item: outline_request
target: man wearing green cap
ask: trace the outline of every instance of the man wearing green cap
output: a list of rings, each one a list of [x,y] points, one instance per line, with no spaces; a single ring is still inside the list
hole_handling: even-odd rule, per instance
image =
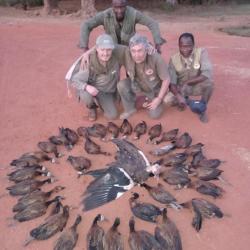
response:
[[[154,119],[158,119],[161,115],[163,111],[163,105],[162,101],[165,96],[169,86],[169,77],[168,73],[167,66],[160,54],[156,53],[152,54],[151,55],[147,53],[148,42],[147,38],[136,33],[130,40],[129,45],[129,49],[130,53],[127,53],[125,59],[125,66],[129,77],[124,80],[120,81],[117,86],[118,91],[121,97],[122,102],[124,110],[124,112],[120,115],[120,119],[125,119],[129,117],[137,111],[135,105],[137,96],[145,97],[145,102],[143,107],[147,109],[149,114],[150,118]]]
[[[137,23],[147,26],[150,30],[154,39],[155,47],[160,54],[161,49],[161,45],[166,42],[160,35],[159,25],[151,18],[142,14],[141,12],[127,5],[127,0],[112,0],[112,8],[103,11],[98,13],[97,15],[83,23],[82,23],[81,27],[80,42],[80,48],[82,48],[85,53],[88,49],[89,35],[92,30],[97,27],[102,25],[106,33],[110,35],[115,43],[124,45],[128,45],[129,40],[135,33],[135,27]]]
[[[105,116],[109,119],[115,119],[118,114],[115,101],[116,99],[117,82],[119,81],[120,69],[124,56],[126,50],[126,46],[119,46],[119,48],[116,48],[111,36],[104,34],[98,37],[96,41],[96,48],[90,52],[89,57],[88,67],[83,70],[80,70],[78,73],[74,74],[70,80],[73,84],[72,85],[77,88],[80,100],[84,102],[89,110],[88,117],[91,122],[97,119],[97,107],[96,102],[103,111]]]
[[[199,96],[202,98],[198,101],[202,103],[206,106],[209,101],[213,91],[212,70],[212,65],[210,61],[206,50],[202,48],[195,48],[194,38],[191,33],[183,33],[179,38],[179,52],[172,56],[169,63],[170,85],[170,89],[174,96],[174,101],[178,106],[180,110],[184,109],[188,103],[185,99],[189,98],[191,96]],[[205,110],[204,112],[198,113],[199,117],[202,122],[207,122],[208,118]],[[191,111],[192,109],[190,105]]]

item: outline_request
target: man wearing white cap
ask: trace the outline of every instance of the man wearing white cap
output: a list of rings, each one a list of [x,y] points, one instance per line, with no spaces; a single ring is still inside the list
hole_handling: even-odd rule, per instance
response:
[[[119,80],[120,69],[124,56],[126,50],[126,46],[119,46],[119,48],[116,48],[111,36],[104,34],[98,37],[96,41],[96,48],[91,51],[89,55],[89,60],[87,69],[81,70],[72,77],[71,82],[73,82],[73,86],[77,88],[80,100],[84,102],[89,110],[88,117],[91,122],[97,119],[97,109],[96,101],[104,113],[104,116],[109,119],[115,119],[118,114],[116,104],[116,97],[117,83]]]

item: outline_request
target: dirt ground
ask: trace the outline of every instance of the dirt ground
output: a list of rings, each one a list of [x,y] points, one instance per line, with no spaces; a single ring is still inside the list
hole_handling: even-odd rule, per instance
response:
[[[209,123],[203,125],[189,109],[181,113],[174,108],[167,108],[162,118],[157,121],[149,120],[143,109],[130,119],[133,125],[142,120],[146,120],[149,126],[161,122],[165,131],[178,127],[181,133],[187,131],[192,135],[194,143],[201,142],[205,144],[205,154],[211,158],[219,158],[226,161],[222,166],[224,179],[231,183],[231,186],[219,183],[225,190],[224,196],[217,200],[207,199],[217,204],[227,216],[221,219],[206,220],[199,234],[191,227],[192,215],[187,209],[177,212],[169,209],[169,216],[175,222],[181,233],[183,249],[190,250],[248,250],[250,243],[250,217],[249,213],[250,201],[249,193],[250,171],[250,150],[249,133],[250,116],[249,112],[250,70],[250,38],[231,36],[217,31],[218,28],[233,25],[246,25],[250,23],[249,6],[212,9],[196,9],[180,10],[173,14],[154,13],[146,12],[159,21],[163,36],[169,41],[163,48],[163,55],[166,60],[177,50],[177,39],[181,32],[189,31],[194,33],[198,46],[207,48],[214,66],[215,91],[208,108]],[[88,126],[86,109],[73,98],[68,99],[64,77],[70,65],[81,53],[77,47],[80,19],[69,17],[44,18],[40,17],[28,16],[17,10],[8,10],[0,8],[0,121],[1,183],[0,194],[6,194],[6,187],[12,185],[5,176],[10,171],[9,162],[23,153],[37,150],[36,143],[58,133],[58,126],[69,127],[75,129],[80,126]],[[129,192],[116,201],[92,211],[83,213],[80,207],[81,195],[92,178],[84,177],[77,179],[75,171],[65,162],[67,155],[84,155],[92,160],[93,169],[101,168],[113,160],[115,149],[112,143],[98,142],[108,151],[112,153],[112,157],[97,156],[91,157],[84,152],[82,140],[70,153],[61,148],[65,155],[58,164],[44,163],[58,179],[58,183],[67,187],[61,194],[66,197],[65,203],[77,208],[71,210],[68,226],[72,224],[77,214],[81,214],[83,219],[78,229],[80,238],[75,249],[86,249],[85,244],[86,233],[96,213],[103,213],[110,221],[101,223],[105,229],[109,228],[116,215],[121,218],[120,230],[123,235],[127,250],[128,221],[131,214],[128,202],[131,192]],[[16,250],[23,249],[23,242],[29,236],[29,231],[41,223],[48,214],[33,221],[13,224],[10,219],[13,215],[11,210],[17,199],[7,195],[0,199],[0,233],[1,250]],[[166,184],[165,186],[174,194],[179,202],[184,202],[194,197],[202,196],[190,189],[176,191]],[[59,234],[48,240],[32,243],[25,249],[51,249]],[[137,219],[136,228],[153,232],[155,225]],[[147,153],[153,146],[145,144],[147,136],[136,143],[148,156],[151,161],[155,160]],[[142,188],[133,188],[142,194],[141,200],[155,203]],[[97,28],[91,35],[91,45],[102,30]],[[151,38],[149,31],[140,25],[137,30]],[[98,121],[106,125],[107,121],[100,113]],[[49,190],[53,185],[44,185],[44,190]],[[149,184],[155,184],[156,180],[150,180]],[[116,120],[116,124],[121,124],[121,120]]]

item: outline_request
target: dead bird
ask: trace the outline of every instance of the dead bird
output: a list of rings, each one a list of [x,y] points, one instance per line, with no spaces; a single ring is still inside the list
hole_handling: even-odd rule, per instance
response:
[[[154,205],[149,203],[140,202],[138,201],[139,195],[138,193],[133,193],[133,195],[129,200],[130,207],[133,214],[137,217],[143,220],[155,223],[157,219],[158,216],[161,215],[161,209]]]
[[[200,231],[200,230],[202,226],[202,220],[205,218],[209,218],[209,219],[214,217],[221,218],[223,217],[223,212],[220,210],[221,209],[212,203],[204,199],[200,199],[196,198],[188,202],[181,204],[184,208],[188,208],[193,210],[194,214],[195,214],[192,222],[192,226],[197,230],[195,231]]]
[[[59,136],[53,136],[49,137],[49,141],[54,144],[57,145],[63,145],[67,143],[67,139],[62,135],[57,135]]]
[[[73,168],[77,171],[79,175],[82,175],[86,170],[90,168],[91,164],[91,161],[89,159],[82,156],[75,157],[70,155],[67,159],[67,161],[69,161]]]
[[[188,156],[184,153],[178,153],[174,154],[168,155],[167,156],[155,162],[161,165],[168,166],[172,166],[183,163],[186,161],[187,157]]]
[[[191,167],[193,168],[197,168],[199,164],[200,161],[204,159],[206,159],[206,158],[203,154],[201,150],[200,152],[199,152],[194,155],[193,154],[193,158],[191,162]]]
[[[118,138],[120,130],[120,129],[116,124],[112,122],[108,122],[107,128],[107,132],[111,134],[111,139]]]
[[[160,148],[153,149],[150,151],[148,152],[152,155],[157,156],[162,156],[169,153],[170,152],[174,149],[175,149],[175,148],[174,144],[170,143],[170,144],[164,146]]]
[[[173,195],[168,192],[168,191],[164,189],[164,186],[160,183],[155,187],[149,186],[148,184],[144,183],[140,185],[145,188],[149,193],[152,198],[157,201],[163,204],[166,204],[170,206],[175,209],[179,209],[182,207],[175,201],[177,201]]]
[[[92,225],[87,234],[87,250],[103,250],[104,248],[103,242],[104,236],[104,231],[97,223],[104,220],[104,216],[100,214],[98,214],[94,219]]]
[[[68,207],[67,205],[63,207],[63,212],[49,217],[44,223],[35,228],[30,231],[30,236],[31,236],[27,241],[26,239],[25,246],[26,246],[33,240],[45,240],[51,237],[58,232],[63,230],[67,223],[69,216],[69,205]]]
[[[124,245],[123,240],[121,234],[118,230],[118,226],[120,225],[120,218],[117,217],[114,222],[111,228],[109,229],[104,238],[104,250],[122,250],[124,249]]]
[[[102,154],[107,156],[111,155],[110,153],[102,151],[101,148],[101,146],[97,144],[93,141],[87,136],[86,139],[84,146],[85,151],[89,154]]]
[[[134,128],[134,131],[135,135],[134,140],[140,139],[141,135],[145,134],[147,131],[147,125],[145,121],[141,121],[141,122],[137,124]]]
[[[74,223],[70,228],[63,232],[56,242],[54,249],[55,250],[73,250],[77,243],[78,239],[77,227],[80,223],[82,219],[83,218],[79,215],[78,215]]]
[[[20,222],[28,221],[36,218],[41,216],[45,214],[49,205],[55,202],[55,203],[64,198],[60,196],[56,196],[54,199],[47,201],[37,201],[31,204],[24,209],[20,211],[14,215],[14,219]]]
[[[5,189],[9,190],[10,195],[15,196],[20,195],[24,195],[32,192],[37,189],[41,186],[45,184],[46,183],[51,183],[54,181],[53,178],[49,178],[47,179],[42,181],[33,179],[29,179],[18,183]]]
[[[190,146],[192,142],[192,139],[190,135],[188,135],[190,134],[186,132],[184,133],[178,138],[176,140],[174,143],[175,147],[178,148],[186,148]]]
[[[197,165],[199,167],[215,168],[217,168],[220,164],[224,162],[225,161],[222,161],[218,159],[202,159],[202,161],[201,159]]]
[[[185,154],[193,156],[202,151],[202,147],[205,145],[201,143],[197,143],[197,144],[192,145],[186,148],[186,150],[184,152]]]
[[[162,131],[162,126],[161,124],[157,124],[153,126],[149,129],[148,133],[149,137],[147,140],[147,143],[152,143],[152,142],[155,138],[160,136]]]
[[[191,184],[191,187],[196,189],[197,192],[207,195],[212,196],[214,198],[216,198],[221,197],[224,191],[222,188],[210,182],[199,180],[197,180]]]
[[[54,193],[56,193],[64,189],[66,187],[61,186],[57,186],[50,190],[51,191],[45,192],[40,190],[36,190],[31,193],[27,194],[24,196],[18,199],[18,200],[17,204],[13,207],[12,211],[15,212],[21,211],[27,207],[28,206],[34,203],[39,201],[43,201],[43,202],[47,201],[50,196]]]
[[[37,144],[39,148],[43,151],[47,153],[54,153],[55,157],[58,158],[61,156],[60,153],[59,153],[56,145],[48,141],[42,141],[44,142],[40,142]]]
[[[165,171],[159,175],[161,176],[164,181],[171,185],[176,185],[176,188],[180,188],[178,189],[185,187],[189,185],[191,181],[188,176],[188,174],[186,170],[183,165],[177,165],[166,171]]]
[[[69,128],[60,127],[59,129],[60,135],[65,137],[66,141],[64,143],[65,147],[69,150],[71,150],[76,143],[78,142],[79,138],[78,134],[73,130]]]
[[[123,136],[123,138],[125,138],[130,135],[131,135],[133,130],[132,126],[127,119],[124,119],[122,125],[121,123],[120,132]]]
[[[36,165],[31,166],[28,168],[22,168],[12,172],[7,175],[9,180],[12,181],[17,182],[15,183],[20,182],[29,179],[31,179],[41,175],[44,176],[50,176],[51,174],[45,167],[36,164]]]
[[[179,231],[176,226],[174,222],[167,217],[167,210],[168,209],[164,208],[162,214],[162,222],[157,225],[155,229],[155,237],[156,239],[160,244],[162,248],[162,249],[175,250],[182,250],[182,244],[180,235]]]
[[[157,241],[153,235],[148,232],[144,230],[136,231],[135,228],[135,222],[134,217],[131,217],[129,221],[129,228],[130,230],[128,242],[131,250],[142,250],[146,249],[155,250],[163,250],[163,249]]]
[[[175,140],[179,130],[177,127],[177,129],[173,129],[169,131],[165,132],[163,132],[161,137],[157,142],[156,140],[156,144],[160,144],[160,143],[169,141],[173,141]]]
[[[224,171],[217,168],[204,167],[200,167],[191,172],[189,172],[193,175],[194,175],[201,180],[207,181],[212,180],[216,180],[220,179],[220,176]]]
[[[94,123],[91,127],[87,127],[87,132],[89,136],[100,138],[102,140],[104,140],[106,136],[107,132],[107,128],[102,124],[98,123]]]

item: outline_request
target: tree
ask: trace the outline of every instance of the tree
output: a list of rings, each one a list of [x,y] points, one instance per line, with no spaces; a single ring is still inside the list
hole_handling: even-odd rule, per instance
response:
[[[95,6],[95,0],[81,0],[81,9],[82,15],[87,16],[85,17],[90,17],[94,15],[95,15],[96,11]]]
[[[44,12],[46,15],[53,14],[51,13],[57,12],[58,14],[59,10],[58,5],[58,0],[44,0]]]

